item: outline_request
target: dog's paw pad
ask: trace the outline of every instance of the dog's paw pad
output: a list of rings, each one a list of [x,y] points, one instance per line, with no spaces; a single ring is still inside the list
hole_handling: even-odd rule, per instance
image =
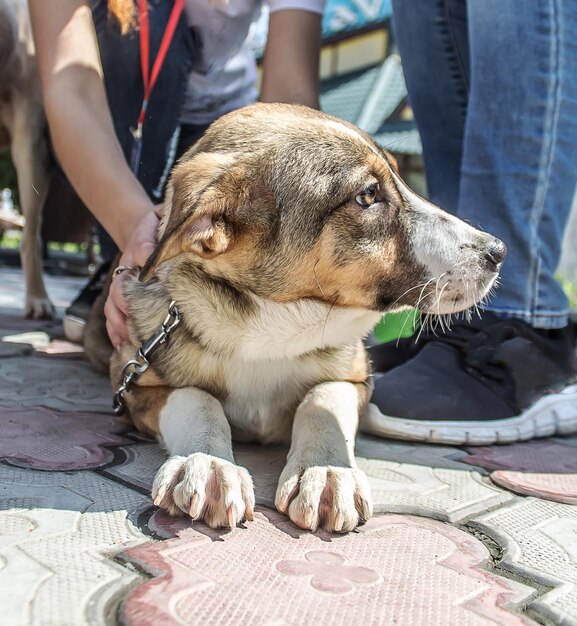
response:
[[[300,527],[314,531],[320,526],[330,532],[349,532],[368,519],[372,512],[370,490],[365,474],[358,469],[337,467],[310,467],[303,470],[291,470],[286,467],[280,480],[275,502],[277,509],[288,514],[291,520]]]
[[[249,521],[253,520],[254,504],[254,490],[251,477],[247,470],[228,461],[202,453],[196,453],[187,457],[175,456],[167,460],[157,473],[153,486],[152,495],[155,504],[173,514],[187,514],[194,520],[204,520],[211,528],[234,527],[245,519]]]

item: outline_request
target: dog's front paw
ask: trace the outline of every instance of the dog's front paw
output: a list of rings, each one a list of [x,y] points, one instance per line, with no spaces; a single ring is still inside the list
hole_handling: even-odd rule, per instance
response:
[[[194,453],[187,457],[181,456],[173,456],[166,461],[156,475],[153,486],[152,495],[155,505],[167,510],[172,515],[186,513],[194,520],[204,520],[211,528],[234,527],[243,520],[252,521],[254,509],[254,490],[251,476],[246,469],[223,459],[202,453]]]
[[[287,514],[294,523],[305,529],[315,530],[320,526],[330,532],[348,532],[364,521],[368,520],[372,513],[370,490],[367,478],[361,470],[341,467],[319,467],[297,468],[286,466],[281,475],[276,493],[275,504],[278,510]]]
[[[24,314],[27,319],[53,319],[55,316],[55,310],[51,301],[47,297],[29,296],[26,297]]]

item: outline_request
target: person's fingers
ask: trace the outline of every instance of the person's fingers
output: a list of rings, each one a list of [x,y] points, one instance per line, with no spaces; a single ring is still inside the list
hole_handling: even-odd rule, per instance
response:
[[[113,346],[118,349],[123,341],[128,341],[128,332],[126,318],[122,312],[112,301],[110,297],[106,301],[104,309],[106,318],[106,327]]]
[[[155,243],[149,242],[141,244],[138,248],[133,251],[134,266],[139,267],[143,267],[155,248]]]
[[[119,261],[118,267],[127,268],[114,276],[110,288],[108,298],[105,304],[106,327],[110,338],[116,349],[122,342],[128,340],[127,318],[128,314],[127,306],[124,297],[124,282],[131,271],[144,266],[156,246],[159,219],[157,214],[151,210],[141,221],[135,229]]]
[[[117,308],[126,316],[129,314],[124,296],[124,284],[129,271],[121,273],[114,277],[111,283],[108,297]]]
[[[157,215],[152,211],[142,220],[136,229],[123,256],[130,256],[135,266],[142,267],[146,262],[156,246],[157,240],[157,235],[159,220]]]

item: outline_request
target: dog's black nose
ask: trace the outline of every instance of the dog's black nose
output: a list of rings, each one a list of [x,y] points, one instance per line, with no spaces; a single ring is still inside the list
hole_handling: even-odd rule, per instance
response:
[[[492,239],[488,244],[485,253],[485,260],[487,269],[494,271],[499,271],[507,253],[507,248],[505,244],[498,239]]]

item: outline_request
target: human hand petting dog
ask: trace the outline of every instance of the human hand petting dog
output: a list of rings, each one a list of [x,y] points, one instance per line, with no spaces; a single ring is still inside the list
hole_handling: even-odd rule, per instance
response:
[[[146,214],[137,225],[122,254],[117,269],[122,270],[114,276],[104,310],[106,317],[106,327],[113,346],[118,349],[123,341],[128,340],[127,318],[128,314],[124,293],[124,285],[126,278],[122,269],[135,270],[145,264],[157,244],[157,236],[160,208]]]

